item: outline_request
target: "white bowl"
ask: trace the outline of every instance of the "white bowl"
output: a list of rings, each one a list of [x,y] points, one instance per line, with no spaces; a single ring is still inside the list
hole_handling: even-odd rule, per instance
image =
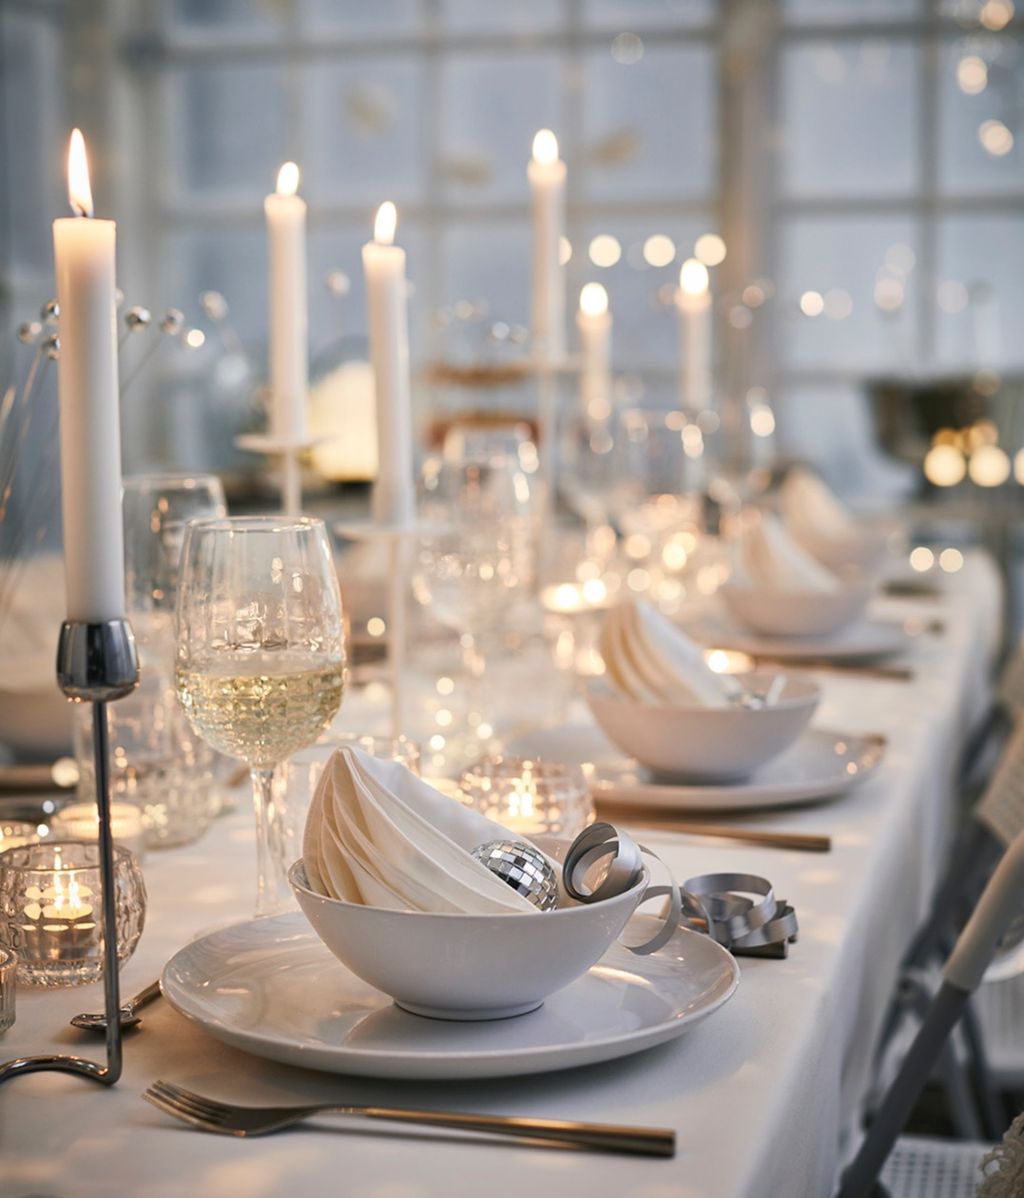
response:
[[[756,632],[773,636],[812,637],[829,635],[840,631],[861,618],[873,593],[869,585],[848,585],[835,592],[789,591],[725,584],[719,591],[730,613],[738,620]]]
[[[537,1009],[546,997],[577,979],[599,960],[623,930],[648,885],[647,873],[629,892],[597,903],[568,905],[546,913],[482,915],[385,910],[326,897],[310,890],[300,859],[289,870],[289,879],[304,914],[326,947],[357,976],[393,998],[399,1006],[415,1014],[450,1020],[484,1020],[505,1018]],[[571,842],[536,836],[533,841],[553,858],[561,859]]]
[[[602,683],[592,683],[587,692],[588,704],[601,730],[619,748],[655,772],[685,780],[723,782],[741,779],[786,750],[806,728],[820,699],[820,689],[807,678],[789,677],[776,703],[761,708],[648,705],[611,691]],[[765,691],[775,675],[755,672],[742,677],[744,684],[757,693]]]

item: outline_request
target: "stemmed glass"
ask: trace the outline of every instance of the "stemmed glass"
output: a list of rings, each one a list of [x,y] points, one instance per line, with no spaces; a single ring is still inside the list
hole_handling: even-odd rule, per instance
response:
[[[176,682],[178,698],[192,727],[213,747],[250,765],[257,836],[257,916],[271,914],[289,904],[287,874],[295,832],[273,795],[274,768],[293,753],[313,743],[334,718],[342,700],[345,661],[340,591],[325,527],[320,519],[267,516],[192,521],[188,526],[183,547],[178,597]]]

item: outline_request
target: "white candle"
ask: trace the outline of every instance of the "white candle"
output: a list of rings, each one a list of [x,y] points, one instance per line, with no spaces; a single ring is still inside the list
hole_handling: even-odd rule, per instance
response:
[[[403,527],[413,522],[415,507],[413,469],[405,250],[393,244],[397,221],[395,205],[389,201],[381,205],[375,220],[374,239],[363,247],[362,253],[367,293],[370,356],[375,380],[378,456],[378,470],[373,492],[373,516],[379,524]]]
[[[596,420],[606,419],[610,413],[611,382],[610,362],[612,318],[609,311],[607,291],[600,283],[590,282],[583,287],[580,296],[577,324],[582,352],[582,366],[580,380],[580,398],[584,414]]]
[[[565,195],[566,165],[559,159],[557,138],[550,130],[542,129],[535,135],[528,174],[531,190],[533,233],[533,256],[531,320],[533,336],[538,354],[547,362],[557,362],[564,358],[566,349],[565,312],[565,270],[561,260],[561,245],[565,228]]]
[[[68,161],[69,199],[76,216],[53,222],[57,298],[59,306],[59,384],[64,556],[68,620],[97,623],[124,617],[125,610],[115,278],[115,222],[94,219],[84,140],[77,129],[72,133]]]
[[[298,194],[299,170],[294,162],[285,162],[279,170],[276,192],[267,196],[264,201],[269,254],[271,432],[273,436],[293,445],[306,441],[306,395],[308,387],[308,337],[306,251],[306,204]]]
[[[709,405],[712,397],[711,376],[711,300],[707,267],[697,259],[690,258],[683,263],[680,273],[680,283],[676,298],[680,321],[680,401],[682,410],[688,414],[694,414]]]

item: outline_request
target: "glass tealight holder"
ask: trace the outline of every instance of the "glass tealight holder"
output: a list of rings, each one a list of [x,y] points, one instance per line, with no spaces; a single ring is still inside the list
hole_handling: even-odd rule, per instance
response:
[[[404,736],[395,738],[362,734],[346,734],[330,736],[294,754],[276,770],[273,785],[273,800],[280,817],[277,822],[278,834],[284,838],[280,858],[290,863],[302,856],[302,836],[309,807],[326,763],[336,750],[343,747],[357,747],[375,757],[399,762],[418,776],[421,753],[417,742]]]
[[[95,841],[99,838],[99,819],[96,806],[93,802],[71,803],[62,808],[51,822],[51,833],[55,840]],[[143,858],[146,844],[146,825],[143,811],[132,803],[116,802],[111,805],[111,829],[115,842],[130,850],[140,862]]]
[[[0,941],[18,956],[18,980],[31,985],[55,987],[93,983],[102,976],[104,954],[101,874],[98,843],[56,841],[10,849],[0,857]],[[146,896],[143,879],[134,855],[121,845],[114,845],[114,862],[119,966],[124,964],[135,950],[144,925]]]
[[[579,767],[530,758],[496,756],[483,758],[463,772],[459,784],[460,797],[467,805],[510,830],[527,836],[540,834],[573,839],[594,817],[593,803],[583,772]]]
[[[17,958],[13,951],[0,947],[0,1036],[15,1023],[16,1009],[16,994]]]
[[[31,844],[39,843],[42,837],[39,831],[39,825],[23,821],[0,821],[0,854],[11,848],[20,847]],[[43,833],[46,834],[46,829],[43,825]]]

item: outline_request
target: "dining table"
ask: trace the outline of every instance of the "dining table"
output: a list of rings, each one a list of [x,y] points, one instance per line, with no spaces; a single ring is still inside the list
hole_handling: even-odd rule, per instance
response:
[[[815,725],[851,734],[880,734],[887,747],[877,772],[837,799],[794,808],[727,816],[735,826],[828,835],[831,851],[816,854],[645,828],[643,836],[679,880],[721,869],[763,875],[796,910],[800,932],[785,958],[742,957],[737,993],[709,1018],[668,1043],[616,1060],[552,1073],[468,1081],[401,1081],[336,1075],[274,1062],[223,1044],[161,1000],[145,1009],[140,1027],[125,1034],[123,1078],[108,1089],[68,1075],[39,1073],[13,1079],[0,1090],[0,1194],[7,1198],[238,1196],[242,1198],[335,1194],[351,1198],[765,1198],[828,1198],[854,1141],[870,1087],[875,1044],[898,977],[901,957],[926,909],[956,828],[962,750],[991,702],[993,664],[1000,644],[1002,589],[996,566],[984,553],[968,552],[956,574],[934,573],[934,590],[878,598],[872,613],[880,619],[914,620],[918,629],[899,658],[910,676],[888,677],[814,667],[823,694]],[[487,1137],[324,1116],[292,1130],[254,1140],[203,1133],[156,1111],[141,1095],[157,1077],[213,1097],[259,1105],[345,1101],[657,1126],[675,1130],[678,1150],[671,1160],[501,1142]],[[149,907],[142,942],[121,973],[124,996],[144,988],[178,949],[208,929],[249,918],[252,896],[252,814],[241,803],[188,848],[148,853],[144,865]],[[50,1051],[102,1054],[102,1040],[68,1026],[72,1014],[103,1008],[99,984],[58,989],[19,987],[16,1023],[0,1040],[1,1057]]]

